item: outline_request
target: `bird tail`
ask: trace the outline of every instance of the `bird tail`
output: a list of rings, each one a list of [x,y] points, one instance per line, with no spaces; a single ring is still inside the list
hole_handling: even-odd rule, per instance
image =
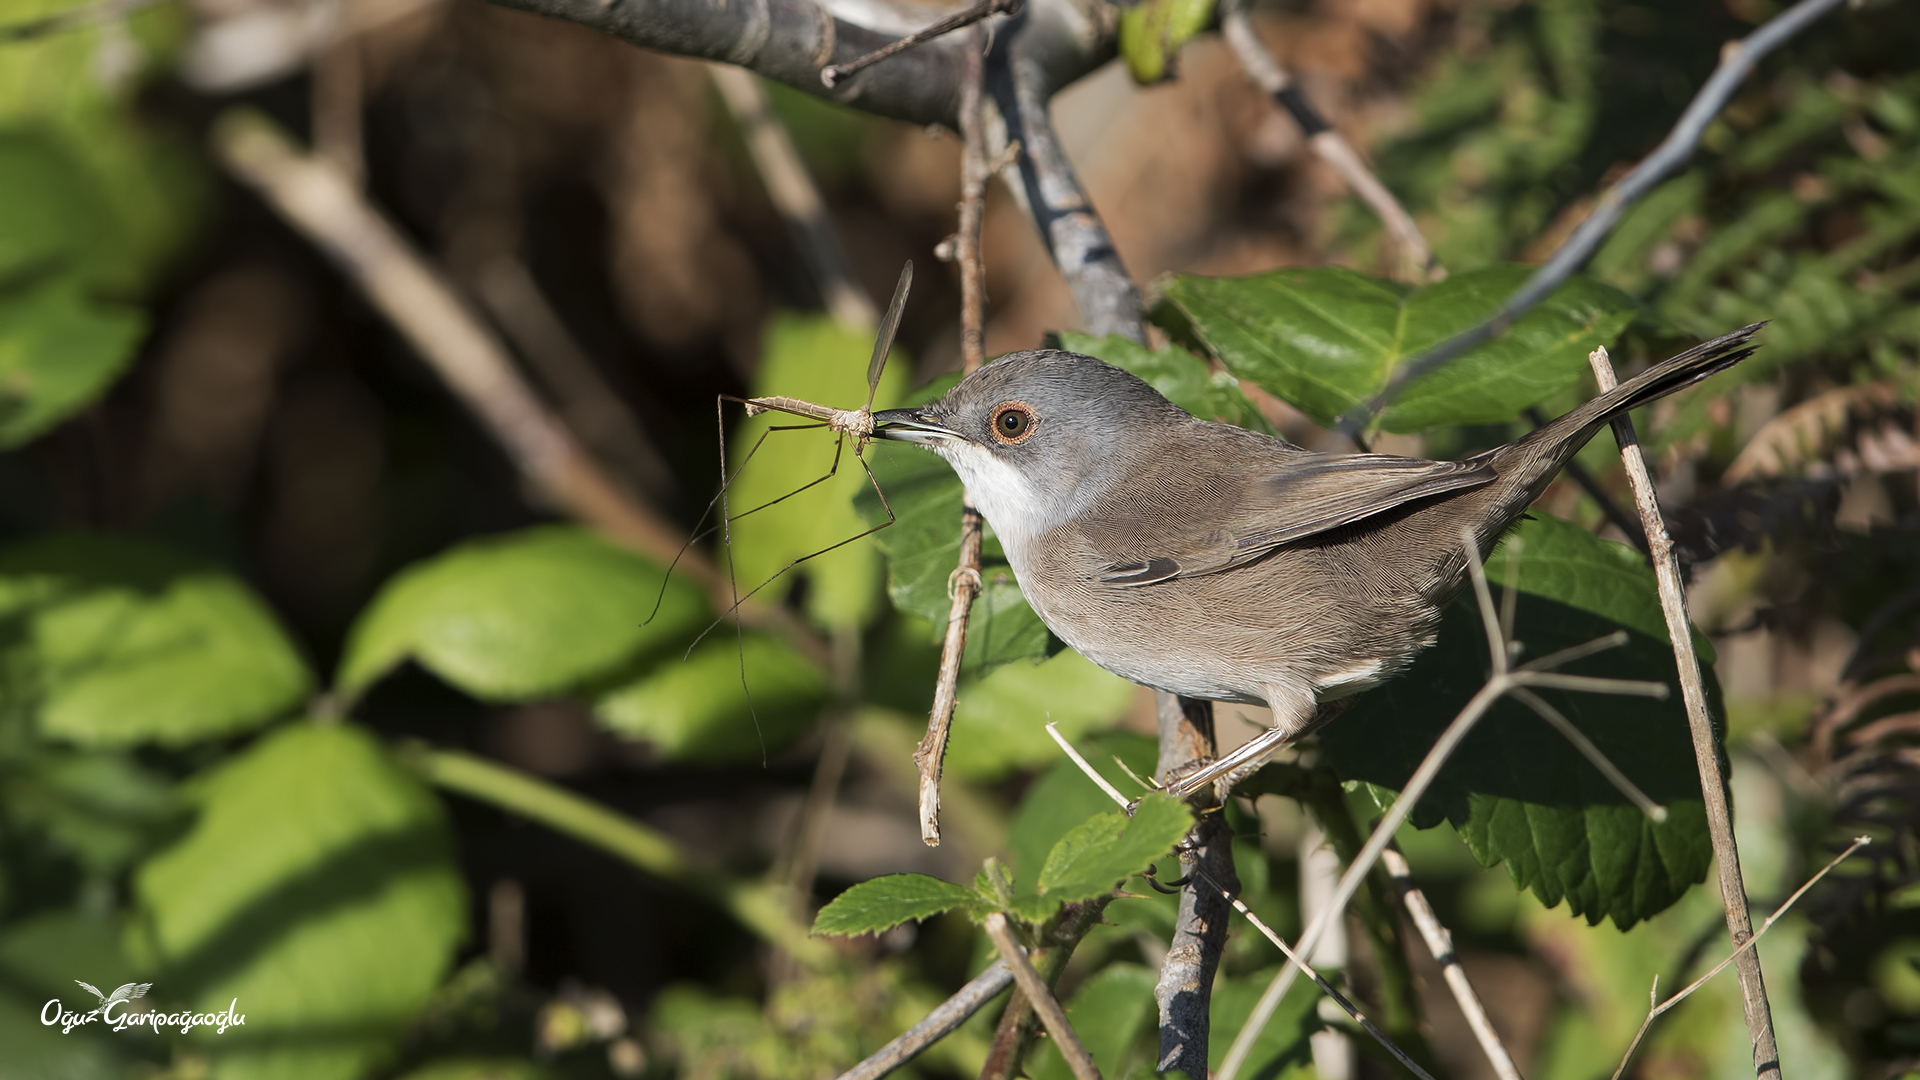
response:
[[[1594,429],[1621,413],[1647,404],[1699,382],[1744,360],[1757,350],[1751,339],[1766,323],[1759,321],[1699,345],[1650,369],[1589,401],[1548,426],[1563,431]]]

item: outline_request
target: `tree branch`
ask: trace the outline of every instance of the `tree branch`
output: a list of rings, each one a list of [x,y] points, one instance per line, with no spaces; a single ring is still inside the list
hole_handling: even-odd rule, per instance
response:
[[[960,1026],[976,1012],[1014,982],[1014,975],[1005,964],[995,963],[968,983],[919,1022],[853,1068],[840,1075],[836,1080],[876,1080],[903,1066]]]
[[[1702,671],[1694,644],[1679,565],[1657,501],[1653,483],[1630,416],[1621,413],[1611,423],[1630,480],[1655,571],[1660,601],[1674,655],[1688,719],[1729,933],[1735,946],[1748,945],[1753,933],[1731,818],[1731,809],[1714,735],[1714,722],[1707,705]],[[1744,1012],[1759,1078],[1779,1078],[1780,1069],[1773,1023],[1757,950],[1747,949],[1738,953],[1735,962],[1741,985]],[[1618,382],[1604,346],[1591,354],[1590,359],[1600,393],[1613,389]]]
[[[1003,962],[1011,968],[1014,978],[1053,1038],[1057,1047],[1077,1080],[1101,1080],[1101,1075],[1047,984],[1029,961],[1024,950],[1014,941],[1006,915],[996,912],[985,919],[983,928],[996,947]]]
[[[1802,0],[1747,37],[1730,42],[1722,49],[1719,65],[1688,106],[1669,134],[1647,158],[1601,196],[1590,214],[1490,319],[1425,350],[1400,367],[1377,394],[1353,408],[1337,422],[1342,433],[1358,439],[1378,413],[1410,382],[1503,333],[1525,312],[1552,293],[1588,261],[1622,218],[1627,208],[1686,163],[1710,123],[1722,111],[1756,61],[1844,1],[1840,0]]]

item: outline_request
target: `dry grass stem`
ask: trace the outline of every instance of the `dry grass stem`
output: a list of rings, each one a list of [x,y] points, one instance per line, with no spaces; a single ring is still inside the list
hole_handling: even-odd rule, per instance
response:
[[[1028,960],[1024,951],[1014,939],[1005,915],[997,912],[985,919],[983,927],[1006,965],[1011,968],[1014,979],[1033,1007],[1077,1080],[1101,1080],[1101,1075],[1050,989]]]
[[[1736,947],[1750,944],[1753,933],[1731,819],[1730,801],[1722,779],[1712,717],[1708,709],[1702,672],[1695,648],[1680,569],[1658,504],[1654,485],[1630,417],[1622,414],[1612,424],[1649,546],[1662,610],[1674,655],[1688,719],[1729,934]],[[1780,1077],[1779,1057],[1767,994],[1757,951],[1743,948],[1735,954],[1742,992],[1743,1008],[1760,1080]],[[1611,362],[1604,347],[1589,355],[1599,391],[1605,393],[1618,384]]]
[[[1835,857],[1794,892],[1768,917],[1754,934],[1702,976],[1662,1002],[1651,1004],[1657,994],[1658,980],[1656,975],[1650,995],[1650,1008],[1612,1076],[1612,1080],[1620,1080],[1632,1057],[1656,1018],[1673,1008],[1742,956],[1752,955],[1761,936],[1768,932],[1808,890],[1842,862],[1872,840],[1864,835],[1855,838],[1849,847]]]

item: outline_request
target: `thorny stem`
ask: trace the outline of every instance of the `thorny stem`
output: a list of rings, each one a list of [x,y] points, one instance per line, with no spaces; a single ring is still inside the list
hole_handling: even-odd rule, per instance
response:
[[[1014,939],[1006,916],[996,911],[985,920],[983,928],[996,947],[1002,959],[1011,969],[1016,982],[1054,1039],[1055,1044],[1077,1080],[1101,1080],[1101,1075],[1048,985],[1029,961],[1025,951]]]
[[[1802,0],[1743,39],[1730,42],[1722,49],[1719,64],[1660,145],[1641,163],[1601,196],[1591,212],[1491,318],[1422,352],[1398,368],[1380,391],[1339,418],[1338,429],[1356,439],[1407,384],[1503,333],[1528,310],[1547,297],[1587,262],[1622,218],[1627,208],[1686,162],[1710,124],[1728,102],[1756,61],[1844,2],[1840,0]]]
[[[983,519],[963,487],[960,542],[956,568],[950,579],[950,610],[927,730],[914,755],[919,772],[919,809],[922,841],[931,847],[940,844],[940,784],[949,731],[957,701],[957,689],[972,605],[982,589],[981,570]],[[960,120],[964,143],[962,159],[962,198],[959,208],[955,250],[962,278],[961,341],[963,374],[971,374],[984,361],[984,267],[980,246],[985,190],[988,177],[983,112],[986,37],[978,25],[969,29],[964,51],[965,62]]]
[[[1656,575],[1660,602],[1674,654],[1688,720],[1729,933],[1735,946],[1749,945],[1753,934],[1731,819],[1731,809],[1721,770],[1712,717],[1707,706],[1704,680],[1694,644],[1680,569],[1657,500],[1653,483],[1630,416],[1622,414],[1611,422],[1634,494]],[[1757,950],[1745,949],[1736,954],[1744,1010],[1758,1077],[1777,1079],[1781,1073],[1771,1013]],[[1589,356],[1600,392],[1606,393],[1618,382],[1604,346]]]
[[[1635,1051],[1657,1017],[1672,1009],[1731,964],[1736,963],[1740,957],[1754,954],[1759,938],[1769,931],[1808,890],[1838,865],[1862,847],[1872,842],[1869,836],[1855,837],[1850,845],[1810,878],[1792,894],[1764,921],[1759,930],[1702,976],[1664,1001],[1651,1005],[1649,1012],[1634,1036],[1611,1080],[1620,1080]],[[1657,994],[1658,979],[1656,975],[1649,1001]]]

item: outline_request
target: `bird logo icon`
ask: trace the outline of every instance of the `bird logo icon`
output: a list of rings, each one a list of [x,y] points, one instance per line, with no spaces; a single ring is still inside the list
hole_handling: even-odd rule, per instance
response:
[[[105,1009],[115,1003],[144,997],[153,983],[127,983],[114,990],[111,995],[104,994],[91,984],[75,979],[76,983],[91,993],[99,1000],[100,1004],[90,1015],[104,1013]]]

